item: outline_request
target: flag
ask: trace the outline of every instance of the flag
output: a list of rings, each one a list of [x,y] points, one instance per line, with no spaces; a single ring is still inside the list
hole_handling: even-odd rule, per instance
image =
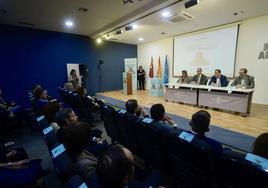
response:
[[[158,63],[157,76],[159,78],[161,78],[162,75],[161,70],[160,55],[158,59]]]
[[[165,60],[164,73],[164,84],[167,84],[169,82],[168,71],[168,67],[167,56],[166,54]]]
[[[152,78],[154,77],[153,62],[153,58],[151,55],[151,62],[149,72],[149,77]]]

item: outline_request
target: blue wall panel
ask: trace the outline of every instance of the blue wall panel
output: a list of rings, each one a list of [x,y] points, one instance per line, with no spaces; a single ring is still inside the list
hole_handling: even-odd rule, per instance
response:
[[[105,42],[99,46],[94,41],[85,36],[75,35],[49,31],[30,29],[19,27],[4,25],[0,25],[0,87],[4,90],[6,95],[10,100],[15,98],[20,104],[25,104],[26,99],[26,91],[30,89],[33,84],[38,83],[48,89],[50,95],[57,96],[57,87],[67,81],[66,68],[66,63],[83,63],[87,64],[89,69],[88,86],[88,93],[93,94],[99,90],[99,72],[97,64],[100,59],[105,62],[102,69],[103,81],[103,91],[122,89],[123,58],[137,57],[137,46],[126,44],[110,42]]]

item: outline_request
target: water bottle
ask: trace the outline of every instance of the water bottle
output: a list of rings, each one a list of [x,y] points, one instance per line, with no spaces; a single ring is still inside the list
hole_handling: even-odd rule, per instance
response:
[[[242,79],[241,84],[242,89],[243,89],[247,88],[245,86],[245,81],[246,80]]]

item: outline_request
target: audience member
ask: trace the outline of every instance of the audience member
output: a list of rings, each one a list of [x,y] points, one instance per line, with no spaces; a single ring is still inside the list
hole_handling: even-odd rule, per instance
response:
[[[190,132],[193,134],[194,134],[200,139],[201,139],[210,145],[214,153],[219,156],[223,153],[223,148],[221,144],[217,141],[207,137],[205,135],[206,132],[209,132],[210,118],[211,118],[210,114],[207,111],[201,110],[192,115],[192,118],[190,122],[190,125],[192,129]]]
[[[253,145],[253,154],[255,154],[264,158],[268,159],[268,133],[264,133],[260,135],[256,138],[256,139]]]
[[[126,110],[129,113],[139,117],[148,117],[148,113],[146,111],[143,107],[139,106],[137,100],[133,99],[128,100],[125,104]]]
[[[62,135],[61,133],[60,140],[62,141],[66,148],[67,153],[70,155],[74,162],[76,171],[83,179],[87,179],[95,169],[97,164],[97,158],[92,154],[85,149],[90,141],[90,138],[91,130],[89,125],[85,123],[79,123],[74,126],[71,126],[60,129],[63,130]]]
[[[64,84],[64,88],[70,91],[74,91],[75,90],[73,84],[70,82],[68,82]]]
[[[42,89],[40,88],[36,88],[33,94],[35,98],[35,107],[37,112],[40,113],[41,113],[43,108],[49,101],[48,102],[48,97],[47,90]]]
[[[153,174],[147,178],[142,182],[137,181],[133,180],[134,172],[134,157],[132,153],[126,148],[120,145],[115,145],[108,150],[99,160],[97,167],[96,175],[94,177],[94,173],[91,181],[94,188],[98,187],[105,188],[123,188],[127,187],[132,188],[159,187],[159,185],[163,184],[163,178],[157,173]]]
[[[173,119],[165,114],[165,109],[163,105],[161,104],[155,104],[151,107],[150,111],[151,117],[154,121],[155,122],[160,122],[164,124],[168,124],[173,126],[177,126],[177,125]]]
[[[62,109],[56,112],[55,117],[56,123],[61,127],[69,126],[69,125],[77,123],[78,119],[78,117],[75,113],[71,108],[64,108],[66,109]]]
[[[59,111],[61,107],[59,103],[56,101],[52,102],[51,102],[45,105],[42,110],[42,113],[45,117],[48,122],[49,122],[53,129],[55,133],[59,130],[60,127],[59,126],[56,122],[56,117],[55,117],[57,112]]]

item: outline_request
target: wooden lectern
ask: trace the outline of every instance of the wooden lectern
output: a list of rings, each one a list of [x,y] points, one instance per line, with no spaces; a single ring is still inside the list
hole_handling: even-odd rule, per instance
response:
[[[127,72],[126,79],[127,84],[126,82],[127,85],[127,95],[132,95],[133,91],[132,93],[132,73]]]

